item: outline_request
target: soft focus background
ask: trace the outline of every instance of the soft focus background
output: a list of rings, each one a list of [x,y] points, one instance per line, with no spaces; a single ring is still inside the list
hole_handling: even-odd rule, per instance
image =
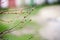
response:
[[[38,14],[38,11],[45,7],[47,7],[46,10],[49,10],[47,9],[49,5],[50,6],[57,6],[57,4],[60,8],[60,0],[0,0],[0,40],[48,40],[43,38],[42,38],[38,32],[38,31],[41,27],[41,25],[37,24],[37,22],[34,21],[30,18],[32,17],[37,14]],[[38,16],[38,22],[40,21]],[[45,15],[47,15],[46,13]],[[60,9],[59,8],[59,10],[60,10]],[[45,12],[45,11],[44,10],[44,12]],[[35,19],[36,21],[36,18]],[[42,20],[42,19],[41,18],[41,20]]]

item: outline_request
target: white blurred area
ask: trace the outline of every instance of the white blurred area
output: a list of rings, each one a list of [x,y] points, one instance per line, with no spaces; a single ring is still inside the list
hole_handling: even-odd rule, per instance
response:
[[[31,4],[31,0],[25,0],[25,4],[30,5]]]
[[[38,24],[42,26],[43,27],[38,30],[41,37],[49,40],[56,40],[54,39],[59,40],[60,40],[60,5],[53,5],[51,6],[47,6],[43,8],[38,11],[37,15],[31,17],[32,21],[34,21],[38,23]]]
[[[52,3],[59,1],[57,0],[48,0],[49,5],[50,4],[54,4]]]
[[[46,2],[44,1],[46,0],[34,0],[34,3],[38,5],[40,5]]]
[[[22,0],[15,0],[16,6],[17,7],[23,6],[22,5]]]
[[[1,0],[1,7],[3,8],[7,8],[8,6],[8,0]]]

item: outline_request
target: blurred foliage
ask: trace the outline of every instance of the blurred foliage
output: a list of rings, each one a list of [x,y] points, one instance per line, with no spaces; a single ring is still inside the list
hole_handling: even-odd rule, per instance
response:
[[[8,8],[0,8],[0,11],[8,11]]]
[[[46,6],[51,6],[48,4],[44,4],[42,5],[37,5],[33,7],[27,8],[25,8],[23,14],[19,15],[21,14],[16,15],[18,14],[0,14],[0,27],[0,32],[4,32],[2,31],[7,30],[11,28],[13,29],[13,28],[17,30],[24,28],[27,24],[28,25],[35,27],[37,29],[38,29],[37,25],[38,26],[35,22],[33,22],[28,18],[35,15],[36,15],[38,11],[42,8]],[[4,35],[2,39],[5,40],[40,40],[41,38],[41,37],[33,35],[34,34],[30,34],[18,36],[13,35],[13,34],[8,33]],[[6,25],[6,21],[4,24],[3,20],[1,20],[2,19],[4,18],[2,17],[6,17],[8,20],[9,18],[12,19],[12,22],[11,22],[7,24]],[[0,11],[4,11],[4,12],[9,10],[7,9],[9,8],[0,8]],[[21,16],[24,18],[23,20],[21,17]],[[56,5],[57,3],[56,4],[52,4],[52,5]],[[58,5],[59,5],[59,4],[58,3]],[[28,16],[27,17],[27,15],[28,15]],[[16,17],[17,16],[19,17]]]

